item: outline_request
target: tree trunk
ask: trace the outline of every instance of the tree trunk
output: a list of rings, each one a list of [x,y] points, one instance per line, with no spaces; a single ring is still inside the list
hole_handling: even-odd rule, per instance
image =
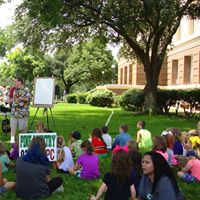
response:
[[[144,89],[145,99],[145,103],[144,101],[145,107],[145,111],[149,113],[150,114],[155,114],[160,112],[159,108],[157,104],[157,89],[159,77],[160,72],[161,68],[162,67],[157,64],[157,66],[148,64],[149,65],[144,66],[146,78],[147,83],[146,84]]]
[[[144,89],[145,99],[144,105],[145,103],[145,111],[148,112],[150,113],[148,114],[153,114],[158,113],[157,98],[157,86],[156,81],[152,80],[151,82],[149,81],[148,80]]]

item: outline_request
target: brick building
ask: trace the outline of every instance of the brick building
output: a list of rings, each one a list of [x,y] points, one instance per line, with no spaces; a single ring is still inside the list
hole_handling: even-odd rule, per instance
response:
[[[174,36],[172,45],[173,49],[169,51],[165,60],[162,67],[159,79],[159,87],[162,88],[176,89],[177,88],[200,88],[200,20],[190,20],[185,17],[181,21],[179,28]],[[118,62],[118,83],[115,85],[107,85],[102,87],[113,90],[115,92],[120,93],[126,89],[135,88],[144,88],[146,81],[143,65],[137,60],[130,60],[130,61],[121,58]]]

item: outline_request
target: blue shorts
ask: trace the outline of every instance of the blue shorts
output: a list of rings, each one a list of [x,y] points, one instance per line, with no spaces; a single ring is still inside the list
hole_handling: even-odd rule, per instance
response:
[[[189,173],[184,173],[181,178],[185,181],[189,183],[192,182],[199,182],[199,180],[197,179]]]
[[[2,193],[6,192],[6,188],[4,187],[0,187],[0,193]]]

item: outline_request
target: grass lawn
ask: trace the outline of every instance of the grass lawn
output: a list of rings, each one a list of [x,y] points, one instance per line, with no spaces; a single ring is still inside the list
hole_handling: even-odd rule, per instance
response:
[[[56,127],[56,131],[58,135],[60,134],[64,136],[67,142],[69,138],[69,133],[75,130],[79,130],[82,134],[82,139],[87,139],[90,134],[92,129],[96,127],[102,127],[106,122],[112,110],[115,112],[109,124],[109,133],[114,137],[118,133],[118,129],[119,125],[125,123],[129,125],[129,132],[134,139],[136,136],[136,123],[138,120],[142,120],[146,121],[146,128],[150,130],[153,135],[157,135],[161,133],[165,128],[170,127],[178,127],[182,130],[187,130],[196,128],[196,126],[198,119],[188,119],[178,118],[174,116],[159,116],[137,115],[130,112],[123,111],[119,109],[102,108],[92,107],[88,105],[84,105],[68,104],[60,103],[55,105],[53,109],[52,109]],[[88,181],[80,180],[70,175],[60,174],[64,180],[64,186],[65,192],[61,194],[54,194],[48,198],[53,200],[57,199],[68,200],[82,200],[86,199],[91,194],[96,194],[98,188],[101,183],[101,179],[93,181]],[[179,184],[187,200],[200,200],[199,194],[200,188],[200,184],[189,184],[179,181]],[[100,164],[101,178],[109,170],[110,162],[110,157],[106,158],[101,158]],[[0,199],[11,199],[9,200],[17,199],[14,192],[13,191],[0,195]],[[40,109],[37,115],[32,130],[34,127],[36,122],[39,120],[46,122],[46,117],[42,115],[43,109]],[[7,146],[10,148],[9,142],[10,136],[3,136],[1,131],[1,140],[5,141]],[[11,180],[15,180],[15,175],[13,175],[13,169],[4,176]],[[36,108],[31,108],[29,123],[31,122],[36,111]],[[50,115],[49,117],[50,129],[54,130]],[[58,173],[52,170],[52,177]],[[31,174],[31,168],[30,171]]]

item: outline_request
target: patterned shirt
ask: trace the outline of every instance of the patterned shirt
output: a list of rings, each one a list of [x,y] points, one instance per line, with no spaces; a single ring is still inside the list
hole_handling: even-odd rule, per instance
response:
[[[29,108],[31,96],[29,89],[24,87],[20,87],[22,88],[15,88],[15,90],[13,96],[13,101],[12,105],[11,112],[12,117],[19,118],[24,118],[25,116],[25,118],[29,116]],[[26,101],[20,100],[20,96],[22,98],[27,98],[30,100]]]

